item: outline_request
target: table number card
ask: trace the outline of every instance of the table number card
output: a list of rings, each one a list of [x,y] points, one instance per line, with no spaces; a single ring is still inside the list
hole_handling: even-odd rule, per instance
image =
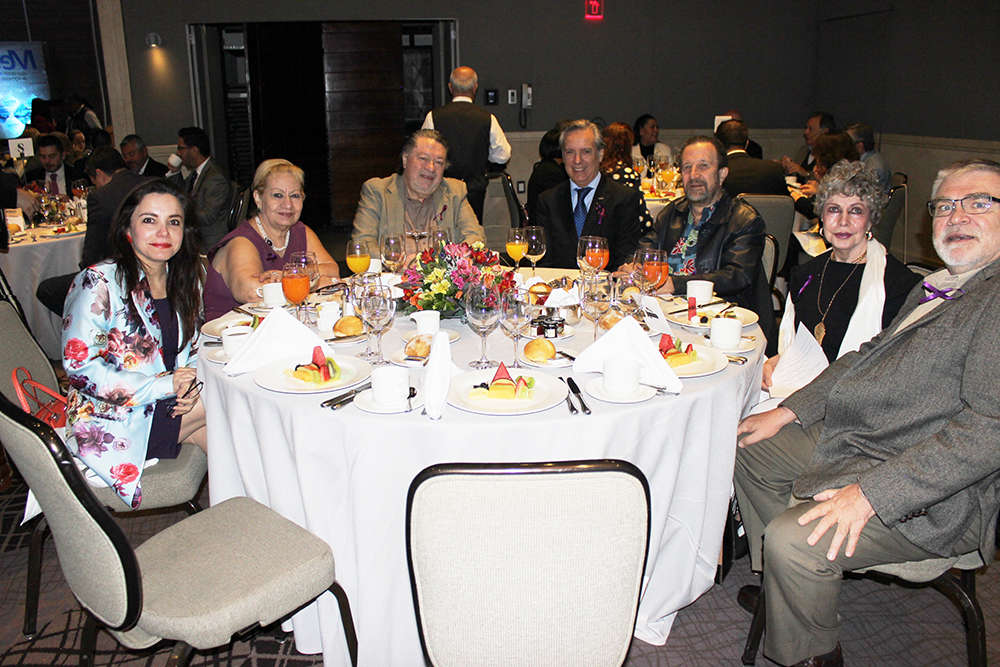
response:
[[[25,138],[13,139],[8,140],[9,152],[12,158],[21,159],[33,156],[34,154],[33,140],[29,137]]]

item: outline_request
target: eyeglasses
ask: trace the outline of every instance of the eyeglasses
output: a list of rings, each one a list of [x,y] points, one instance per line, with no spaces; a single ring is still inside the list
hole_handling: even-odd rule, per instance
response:
[[[992,207],[994,202],[1000,203],[1000,199],[987,193],[972,193],[960,199],[937,198],[927,202],[927,207],[932,217],[945,217],[951,215],[956,209],[959,202],[965,213],[972,215],[987,213]]]

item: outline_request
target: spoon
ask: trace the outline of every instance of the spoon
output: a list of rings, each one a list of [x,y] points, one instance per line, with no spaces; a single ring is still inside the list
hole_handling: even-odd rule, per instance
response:
[[[408,411],[409,412],[413,410],[412,403],[412,398],[416,396],[417,391],[414,386],[409,387],[409,392],[407,397]]]

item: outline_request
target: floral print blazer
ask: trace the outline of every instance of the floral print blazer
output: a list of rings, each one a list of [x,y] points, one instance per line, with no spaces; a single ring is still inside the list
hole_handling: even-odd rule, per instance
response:
[[[64,366],[69,378],[66,439],[68,448],[115,490],[120,498],[133,509],[141,502],[140,476],[142,472],[156,401],[174,396],[172,374],[166,370],[162,353],[161,329],[145,275],[141,273],[139,287],[132,293],[139,319],[129,314],[127,291],[116,279],[116,263],[101,262],[78,273],[65,302],[62,337]],[[195,365],[197,351],[194,336],[177,355],[175,367]],[[183,336],[178,322],[179,340]]]

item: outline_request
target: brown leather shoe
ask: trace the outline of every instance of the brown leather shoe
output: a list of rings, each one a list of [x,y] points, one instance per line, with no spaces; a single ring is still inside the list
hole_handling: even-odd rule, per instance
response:
[[[752,614],[755,612],[761,589],[759,585],[745,585],[739,589],[737,599],[739,606],[746,611]]]
[[[843,667],[844,663],[840,644],[838,643],[832,651],[821,655],[811,657],[796,663],[791,667]]]

